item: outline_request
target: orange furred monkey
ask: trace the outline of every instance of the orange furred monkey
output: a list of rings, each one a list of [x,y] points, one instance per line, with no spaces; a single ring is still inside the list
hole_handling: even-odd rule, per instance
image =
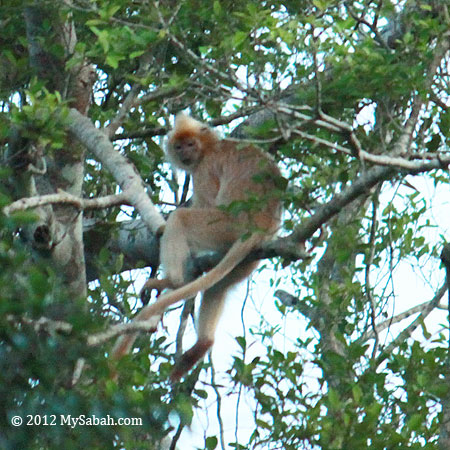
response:
[[[170,305],[204,291],[198,321],[198,339],[195,345],[180,357],[170,379],[177,380],[199,360],[213,344],[216,327],[222,311],[227,290],[250,275],[259,262],[242,262],[251,251],[273,236],[279,227],[281,211],[278,187],[281,175],[274,161],[257,147],[226,139],[222,140],[209,127],[186,115],[178,115],[168,141],[167,152],[169,161],[175,166],[191,174],[193,181],[193,192],[192,207],[180,208],[170,214],[161,241],[160,257],[167,280],[161,284],[175,288],[160,296],[156,302],[143,308],[135,320],[146,320],[153,316],[161,315]],[[218,251],[225,255],[218,265],[196,280],[186,284],[185,275],[187,261],[192,255],[204,251]],[[119,338],[113,350],[113,357],[117,358],[130,350],[136,335],[124,335]]]

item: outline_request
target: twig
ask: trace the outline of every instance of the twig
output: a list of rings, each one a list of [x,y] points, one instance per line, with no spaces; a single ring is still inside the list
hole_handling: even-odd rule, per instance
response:
[[[111,139],[117,130],[122,124],[124,120],[132,108],[144,102],[148,102],[156,100],[162,97],[171,95],[179,91],[180,87],[161,88],[138,99],[138,96],[142,88],[141,82],[135,82],[123,102],[121,107],[115,117],[105,129],[107,136]],[[152,53],[148,52],[141,57],[140,66],[137,71],[135,76],[138,79],[144,76],[148,70],[153,57]]]
[[[32,326],[35,332],[39,333],[43,331],[47,332],[51,334],[56,332],[60,333],[69,334],[72,332],[73,328],[72,324],[63,321],[55,320],[44,317],[37,319],[32,319],[26,316],[16,317],[13,315],[7,315],[6,318],[8,322],[14,323],[19,321],[24,324]]]
[[[367,262],[365,269],[365,286],[366,294],[369,299],[371,323],[374,336],[375,342],[372,354],[372,358],[374,358],[378,350],[379,338],[378,330],[376,324],[376,303],[373,297],[370,276],[370,271],[373,261],[375,253],[375,244],[377,225],[377,215],[379,203],[379,196],[381,185],[378,188],[372,203],[373,212],[372,215],[372,221],[368,244],[370,249]]]
[[[343,2],[348,11],[350,15],[357,23],[358,28],[360,24],[366,25],[374,34],[377,42],[378,42],[387,50],[391,51],[391,50],[385,41],[380,33],[377,28],[377,17],[375,17],[375,23],[373,24],[369,23],[363,16],[358,16],[356,14],[348,3],[349,2]]]
[[[215,378],[215,374],[216,376],[214,365],[211,356],[211,351],[208,353],[211,367],[211,385],[216,395],[216,414],[219,427],[219,438],[221,449],[225,450],[224,430],[224,426],[223,424],[221,406],[222,408],[222,397],[220,394],[219,389],[216,383]]]
[[[249,92],[249,88],[243,86],[241,82],[234,72],[230,68],[228,73],[220,71],[200,57],[176,37],[169,29],[169,24],[166,23],[156,3],[156,9],[161,25],[166,33],[167,36],[171,43],[181,51],[183,55],[188,57],[195,62],[197,68],[203,67],[206,71],[216,76],[220,79],[227,82],[232,81],[237,88],[244,92]]]

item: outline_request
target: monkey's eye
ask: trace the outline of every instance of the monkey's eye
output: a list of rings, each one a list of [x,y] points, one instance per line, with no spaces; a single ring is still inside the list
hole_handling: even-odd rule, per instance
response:
[[[188,147],[193,147],[195,143],[193,142],[195,141],[188,141],[187,144]]]
[[[175,145],[174,148],[176,150],[181,150],[182,147],[181,144],[180,145],[179,143]]]

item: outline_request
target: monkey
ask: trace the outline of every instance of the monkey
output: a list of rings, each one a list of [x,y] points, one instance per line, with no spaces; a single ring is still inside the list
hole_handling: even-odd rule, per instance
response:
[[[227,139],[220,139],[216,132],[206,125],[184,114],[176,115],[174,128],[168,136],[167,157],[171,164],[191,175],[193,182],[192,205],[187,208],[178,208],[169,215],[160,241],[160,259],[166,278],[158,281],[149,280],[148,287],[174,288],[160,295],[154,304],[145,306],[134,320],[146,320],[162,314],[170,305],[203,292],[198,319],[197,342],[178,359],[171,374],[171,381],[177,381],[198,362],[213,345],[216,328],[223,309],[226,294],[229,289],[250,276],[258,265],[258,261],[242,262],[246,256],[265,241],[270,240],[279,228],[281,217],[281,203],[279,191],[281,176],[280,170],[273,159],[256,146]],[[193,255],[203,251],[214,251],[224,254],[223,259],[207,273],[187,284],[185,278],[187,262]],[[122,335],[117,341],[112,353],[113,358],[117,359],[130,350],[137,335]]]

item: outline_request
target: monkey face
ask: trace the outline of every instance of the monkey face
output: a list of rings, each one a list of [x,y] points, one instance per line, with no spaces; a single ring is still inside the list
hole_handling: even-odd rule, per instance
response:
[[[181,167],[189,170],[197,166],[202,156],[202,152],[198,141],[193,137],[188,137],[179,139],[172,143],[170,147],[171,155],[175,160],[179,161]]]

